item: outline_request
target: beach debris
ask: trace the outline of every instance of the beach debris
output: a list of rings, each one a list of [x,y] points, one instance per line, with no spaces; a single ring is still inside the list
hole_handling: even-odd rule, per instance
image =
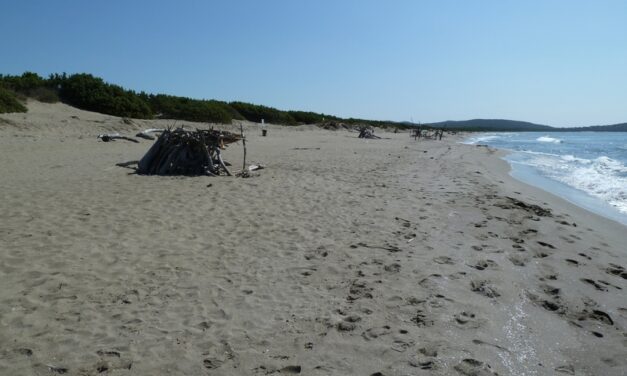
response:
[[[415,140],[421,138],[426,139],[441,140],[443,136],[444,130],[440,129],[422,128],[421,126],[410,131],[410,137],[413,137]]]
[[[267,168],[263,165],[259,164],[252,164],[245,168],[241,171],[235,172],[235,176],[243,178],[248,178],[253,177],[258,175],[252,173],[255,171],[261,170]]]
[[[116,163],[116,166],[121,167],[127,168],[131,169],[136,170],[136,168],[130,166],[136,165],[140,162],[137,160],[131,160],[131,161]]]
[[[173,130],[169,129],[163,130],[153,145],[138,163],[137,173],[148,175],[204,175],[215,176],[223,173],[229,176],[232,175],[222,157],[221,152],[227,145],[242,140],[241,136],[230,132],[215,130],[187,130],[179,128]]]
[[[120,139],[130,141],[135,143],[139,143],[139,141],[135,139],[124,136],[122,136],[118,133],[114,133],[110,134],[101,134],[97,136],[97,139],[101,139],[103,142],[107,142],[114,141],[118,139]]]
[[[154,140],[157,138],[150,133],[161,133],[165,131],[164,129],[150,128],[136,134],[136,137],[138,137],[150,140]]]
[[[380,139],[381,137],[375,135],[374,133],[374,129],[369,127],[361,127],[359,130],[359,138],[374,139]]]

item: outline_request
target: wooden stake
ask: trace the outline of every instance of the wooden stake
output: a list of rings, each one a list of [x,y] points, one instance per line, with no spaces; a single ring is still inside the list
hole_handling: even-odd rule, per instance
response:
[[[240,124],[240,129],[242,140],[244,154],[243,159],[243,163],[242,172],[245,172],[246,170],[246,144],[244,135],[243,130],[243,126],[241,122]]]

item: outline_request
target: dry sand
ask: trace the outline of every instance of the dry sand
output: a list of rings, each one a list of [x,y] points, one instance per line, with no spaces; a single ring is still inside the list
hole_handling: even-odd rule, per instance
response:
[[[326,131],[311,127],[269,127],[269,137],[260,137],[257,126],[247,123],[249,160],[267,165],[257,177],[246,179],[223,177],[145,177],[114,164],[142,157],[151,141],[99,143],[94,136],[111,130],[134,134],[138,129],[169,124],[164,121],[124,121],[119,118],[82,111],[59,104],[31,103],[29,114],[0,114],[0,375],[250,375],[279,374],[336,375],[627,375],[627,260],[625,226],[597,216],[508,177],[506,164],[493,149],[458,144],[454,137],[439,141],[413,141],[407,133],[382,135],[388,139],[365,141],[346,131]],[[238,167],[242,157],[240,145],[231,145],[224,157]]]

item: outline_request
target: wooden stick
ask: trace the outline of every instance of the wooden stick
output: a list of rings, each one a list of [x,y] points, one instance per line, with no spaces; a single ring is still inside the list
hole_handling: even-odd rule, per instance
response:
[[[220,164],[227,174],[228,176],[232,176],[231,172],[228,169],[223,160],[221,156],[220,150],[218,147],[216,152],[218,159],[220,163]]]
[[[242,139],[243,149],[244,154],[243,157],[243,164],[242,171],[246,171],[246,144],[244,135],[243,130],[243,126],[241,122],[240,124],[240,130]]]

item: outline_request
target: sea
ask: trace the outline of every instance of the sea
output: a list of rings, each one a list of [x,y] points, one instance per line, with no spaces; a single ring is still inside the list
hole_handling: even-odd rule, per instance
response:
[[[627,132],[522,132],[500,133],[476,134],[465,140],[466,144],[483,144],[511,152],[504,158],[512,166],[511,175],[517,179],[550,192],[588,210],[621,223],[627,226]]]

